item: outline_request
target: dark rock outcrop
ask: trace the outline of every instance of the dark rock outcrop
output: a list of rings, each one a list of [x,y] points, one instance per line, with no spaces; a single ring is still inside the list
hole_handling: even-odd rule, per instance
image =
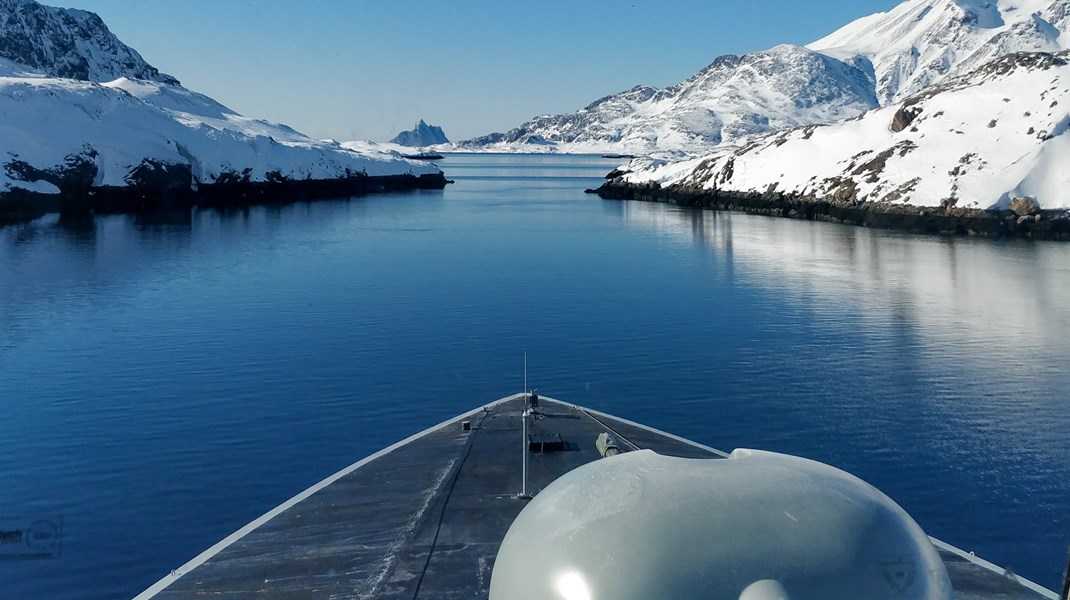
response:
[[[770,216],[835,223],[924,234],[999,238],[1010,237],[1070,241],[1070,214],[1066,211],[1042,211],[1026,218],[1011,210],[992,210],[957,208],[951,205],[932,207],[874,203],[861,203],[830,198],[805,197],[773,191],[758,193],[671,186],[663,187],[656,183],[633,184],[617,178],[608,180],[594,192],[604,199],[649,201],[703,209],[733,211]]]
[[[126,186],[92,186],[92,177],[79,166],[73,167],[69,173],[54,176],[51,182],[59,182],[60,194],[47,194],[18,189],[0,194],[0,225],[29,221],[53,212],[67,216],[94,213],[136,213],[202,207],[231,207],[359,196],[380,193],[443,189],[449,182],[441,172],[431,174],[374,176],[357,173],[334,179],[288,179],[280,176],[268,181],[251,181],[246,173],[234,173],[211,184],[200,183],[195,189],[184,183],[193,179],[188,165],[157,163],[145,160],[134,172],[135,180]]]
[[[904,105],[894,114],[892,123],[890,127],[891,131],[897,133],[902,131],[909,127],[914,120],[921,114],[922,110],[919,106]]]
[[[1042,213],[1042,210],[1038,203],[1031,197],[1025,196],[1012,199],[1009,206],[1009,210],[1020,216],[1034,216]]]
[[[97,175],[99,169],[93,159],[97,156],[97,151],[87,144],[80,153],[67,155],[64,160],[63,164],[48,168],[39,168],[16,158],[4,164],[5,171],[11,178],[23,181],[32,182],[43,181],[53,185],[61,191],[66,190],[88,189]]]

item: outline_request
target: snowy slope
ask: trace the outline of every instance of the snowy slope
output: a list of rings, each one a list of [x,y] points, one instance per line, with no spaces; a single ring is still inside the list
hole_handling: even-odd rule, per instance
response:
[[[435,167],[385,154],[357,153],[332,142],[315,141],[285,126],[241,116],[205,96],[165,83],[122,78],[103,84],[42,76],[0,77],[0,153],[0,193],[16,187],[36,191],[57,191],[54,186],[44,186],[39,182],[62,177],[72,161],[92,164],[94,186],[122,186],[135,183],[135,172],[144,162],[189,166],[193,185],[231,179],[262,181],[280,177],[292,180],[337,178],[359,173],[374,175],[438,173]],[[33,171],[21,167],[23,163],[33,167]]]
[[[806,47],[781,46],[740,57],[724,56],[687,81],[661,91],[644,85],[602,99],[573,114],[540,116],[504,134],[493,134],[458,144],[459,149],[468,150],[650,153],[660,151],[704,152],[719,144],[736,144],[747,136],[802,125],[828,123],[856,115],[870,108],[896,103],[946,79],[964,74],[995,58],[1014,52],[1056,51],[1070,49],[1070,0],[907,0],[890,11],[861,19]]]
[[[664,185],[678,184],[698,189],[762,193],[772,191],[844,202],[992,208],[1007,208],[1015,198],[1030,197],[1042,208],[1070,208],[1070,112],[1070,52],[1057,53],[1022,53],[996,59],[967,75],[952,79],[902,103],[865,113],[861,117],[831,125],[806,127],[763,136],[744,148],[718,152],[702,159],[676,163],[635,161],[625,179],[633,184],[654,181]]]
[[[158,184],[162,175],[173,180],[170,185],[196,186],[211,183],[333,179],[355,175],[438,174],[436,167],[383,153],[353,151],[331,141],[315,141],[283,125],[244,117],[208,97],[179,86],[173,78],[161,74],[113,37],[95,14],[42,7],[28,0],[0,0],[14,14],[1,26],[5,28],[1,46],[27,49],[36,67],[0,57],[0,201],[5,192],[18,189],[51,194],[67,188]],[[39,28],[13,27],[25,13],[24,22]],[[88,68],[86,77],[58,76],[75,70],[84,75]],[[70,23],[87,25],[81,30]]]

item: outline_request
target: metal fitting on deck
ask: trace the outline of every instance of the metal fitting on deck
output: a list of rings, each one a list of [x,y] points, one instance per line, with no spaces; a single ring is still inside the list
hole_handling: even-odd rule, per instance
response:
[[[600,456],[604,458],[620,454],[620,451],[615,439],[607,432],[603,432],[598,437],[596,441],[596,446],[599,452]]]

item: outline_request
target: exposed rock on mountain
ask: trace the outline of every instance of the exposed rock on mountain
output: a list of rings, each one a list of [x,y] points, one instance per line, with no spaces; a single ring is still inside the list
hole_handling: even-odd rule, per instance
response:
[[[178,80],[160,72],[149,64],[133,49],[119,41],[96,14],[84,11],[49,7],[30,0],[0,0],[0,57],[35,69],[49,76],[97,82],[110,81],[123,76],[178,85]]]
[[[416,125],[413,130],[402,132],[397,135],[389,143],[397,144],[402,146],[411,147],[423,147],[440,144],[445,144],[449,142],[441,127],[428,125],[422,118]]]
[[[538,117],[506,133],[488,135],[457,145],[465,150],[498,150],[643,153],[671,150],[699,153],[724,143],[736,144],[750,135],[813,124],[824,124],[851,117],[875,107],[897,103],[949,78],[965,74],[998,57],[1015,52],[1054,52],[1070,48],[1070,0],[907,0],[890,11],[861,19],[804,48],[783,46],[743,56],[724,56],[685,82],[663,90],[642,86],[604,98],[573,114]]]

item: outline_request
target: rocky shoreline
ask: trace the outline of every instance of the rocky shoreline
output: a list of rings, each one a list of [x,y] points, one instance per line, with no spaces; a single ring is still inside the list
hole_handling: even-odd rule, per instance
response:
[[[418,175],[406,174],[378,176],[355,174],[341,178],[312,180],[296,180],[277,178],[270,181],[251,181],[240,178],[209,184],[190,185],[191,179],[180,174],[170,173],[151,182],[121,187],[81,185],[70,185],[70,180],[65,181],[59,194],[49,194],[16,189],[0,194],[0,226],[27,222],[51,213],[58,213],[64,216],[76,216],[97,213],[138,213],[191,208],[222,208],[361,196],[372,194],[421,190],[442,190],[449,182],[442,172]]]
[[[992,210],[846,202],[772,192],[762,194],[745,192],[692,188],[678,185],[663,187],[656,183],[629,184],[618,177],[611,177],[598,189],[587,191],[609,200],[635,200],[671,204],[679,206],[744,213],[902,231],[919,234],[1000,238],[1020,238],[1070,241],[1070,212],[1063,210],[1040,210],[1034,206],[1012,210]]]

